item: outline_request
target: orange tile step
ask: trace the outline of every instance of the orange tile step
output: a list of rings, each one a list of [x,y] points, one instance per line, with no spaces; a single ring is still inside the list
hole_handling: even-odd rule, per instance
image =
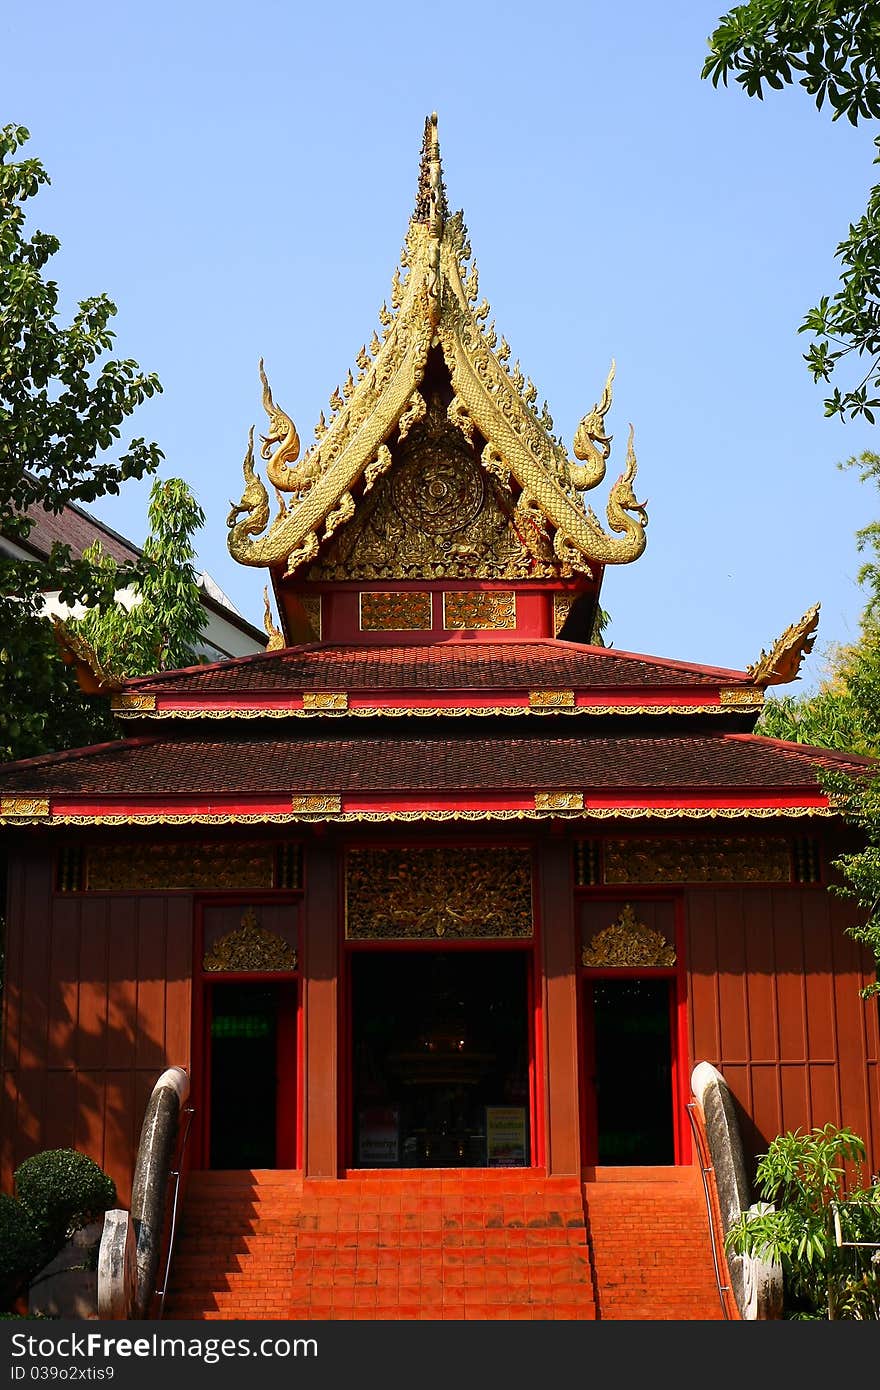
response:
[[[596,1314],[581,1187],[577,1179],[552,1179],[530,1170],[424,1170],[413,1173],[375,1174],[334,1181],[303,1181],[300,1174],[191,1174],[165,1313],[166,1318],[279,1317],[322,1319],[345,1317],[395,1318],[594,1319]]]

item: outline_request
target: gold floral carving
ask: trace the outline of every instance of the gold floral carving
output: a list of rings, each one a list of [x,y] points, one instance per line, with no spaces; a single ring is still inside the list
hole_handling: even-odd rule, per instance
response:
[[[341,794],[293,794],[291,801],[291,808],[293,812],[316,814],[337,813],[341,812]]]
[[[575,695],[573,690],[529,690],[529,704],[531,708],[536,710],[557,709],[569,709],[575,706]]]
[[[583,493],[599,484],[612,443],[603,423],[612,385],[584,421],[575,441],[575,464],[554,435],[546,404],[538,413],[536,388],[509,359],[510,348],[485,321],[489,305],[476,305],[478,279],[462,214],[448,215],[443,199],[433,198],[429,216],[411,218],[402,257],[403,276],[396,271],[389,308],[383,306],[379,316],[382,331],[357,355],[356,369],[332,395],[330,420],[321,415],[315,441],[297,463],[299,443],[292,420],[275,404],[261,365],[263,403],[270,420],[262,451],[272,483],[289,497],[270,526],[267,488],[255,473],[252,446],[244,463],[245,494],[228,515],[230,553],[243,565],[284,567],[288,575],[315,561],[333,530],[348,523],[357,510],[354,493],[386,465],[389,448],[414,432],[420,415],[417,405],[433,345],[439,347],[452,385],[454,409],[450,421],[465,440],[479,437],[487,443],[479,459],[484,470],[509,478],[517,493],[516,510],[539,549],[549,544],[556,574],[591,573],[591,564],[628,563],[644,551],[647,516],[633,489],[637,467],[631,428],[624,466],[608,497],[606,532],[592,510],[584,506]],[[440,169],[436,121],[432,125],[432,168]]]
[[[796,623],[788,627],[772,646],[769,653],[762,650],[757,662],[747,668],[747,673],[755,685],[765,687],[771,685],[788,683],[797,679],[804,656],[810,653],[814,645],[819,618],[820,605],[816,604]]]
[[[610,883],[790,882],[792,875],[791,848],[784,839],[744,838],[712,838],[703,840],[653,839],[609,840],[604,843],[604,881]]]
[[[516,628],[516,595],[512,592],[466,592],[459,591],[443,593],[444,629],[449,630],[507,630]]]
[[[50,816],[50,801],[46,798],[11,796],[1,796],[0,801],[0,816],[41,818]]]
[[[500,578],[528,577],[555,572],[551,546],[544,544],[542,570],[533,528],[518,527],[515,514],[516,501],[510,489],[480,468],[472,447],[453,424],[438,395],[429,395],[424,414],[396,451],[387,477],[380,477],[372,496],[362,497],[356,517],[322,551],[318,562],[307,572],[310,579],[327,579]],[[532,549],[526,543],[527,535],[533,537]]]
[[[298,595],[299,601],[305,613],[315,641],[320,641],[322,636],[322,600],[320,595]]]
[[[346,939],[351,940],[388,939],[528,939],[533,933],[531,856],[529,850],[503,847],[486,850],[451,847],[439,848],[349,850],[346,866]]]
[[[248,972],[270,972],[293,971],[297,969],[297,952],[283,937],[259,925],[254,910],[249,908],[242,917],[240,927],[220,937],[204,955],[202,964],[205,971]]]
[[[748,706],[753,708],[762,706],[764,700],[763,693],[760,689],[752,687],[733,687],[720,689],[720,703],[724,706]]]
[[[305,709],[319,711],[348,710],[349,698],[347,692],[321,691],[310,692],[306,691],[303,695],[303,705]]]
[[[614,923],[594,934],[589,945],[582,948],[582,965],[596,968],[617,967],[668,967],[674,965],[676,960],[675,950],[661,933],[637,920],[633,907],[627,903]]]
[[[564,791],[556,791],[552,792],[536,792],[535,797],[535,810],[540,811],[567,811],[584,809],[584,796],[582,792]]]
[[[126,844],[88,848],[86,859],[86,886],[89,891],[208,890],[273,887],[274,878],[274,851],[271,845],[239,845],[176,844],[172,845],[139,845],[135,854]]]
[[[152,694],[143,694],[131,692],[125,692],[111,696],[110,702],[111,711],[118,713],[151,712],[156,709],[157,697]]]
[[[555,592],[553,598],[554,628],[554,636],[558,637],[578,596],[577,594]]]
[[[430,630],[432,625],[432,600],[430,592],[398,592],[380,591],[376,592],[362,592],[360,596],[360,627],[362,631],[397,631]]]

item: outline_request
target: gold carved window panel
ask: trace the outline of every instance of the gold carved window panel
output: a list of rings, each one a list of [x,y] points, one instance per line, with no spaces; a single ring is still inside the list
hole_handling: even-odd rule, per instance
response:
[[[381,591],[377,592],[361,592],[360,597],[360,630],[365,631],[429,631],[432,626],[432,596],[430,592],[412,591]]]
[[[606,884],[791,882],[792,877],[792,857],[790,844],[782,838],[762,837],[716,837],[688,840],[654,837],[604,841],[604,880]]]
[[[86,853],[86,886],[89,891],[223,890],[269,888],[277,886],[276,847],[271,844],[226,844],[180,843],[179,844],[139,845],[135,853],[131,845],[109,845],[90,848]]]
[[[449,631],[470,630],[515,630],[517,621],[515,592],[454,591],[443,593],[443,615],[444,629]]]
[[[433,848],[349,850],[347,858],[345,934],[348,941],[390,940],[452,940],[531,939],[533,932],[531,852],[527,849],[489,847],[482,849],[448,847]]]

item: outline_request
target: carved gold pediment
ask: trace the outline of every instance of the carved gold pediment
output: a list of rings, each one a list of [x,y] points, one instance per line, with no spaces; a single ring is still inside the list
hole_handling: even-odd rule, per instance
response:
[[[454,939],[529,938],[533,934],[531,857],[528,850],[498,847],[488,851],[451,847],[395,850],[376,849],[348,851],[346,872],[346,938],[350,940],[375,939]]]
[[[260,926],[253,908],[244,913],[238,928],[218,938],[204,955],[202,964],[205,971],[259,972],[294,971],[297,967],[297,952],[281,936]]]
[[[381,306],[380,329],[357,355],[355,365],[331,395],[329,418],[322,411],[313,442],[300,458],[300,439],[292,419],[276,402],[261,362],[260,369],[268,426],[260,452],[278,499],[278,513],[270,523],[269,492],[258,474],[251,442],[243,465],[245,488],[241,502],[230,510],[228,547],[235,560],[250,566],[285,566],[288,576],[316,562],[334,533],[348,526],[377,482],[395,464],[405,480],[408,465],[402,448],[412,437],[411,451],[425,445],[426,403],[429,354],[452,388],[444,416],[458,435],[451,461],[459,468],[455,488],[476,514],[492,479],[509,492],[513,502],[512,528],[535,563],[558,575],[590,574],[592,564],[629,563],[644,551],[647,513],[633,491],[637,467],[631,427],[624,466],[608,497],[606,531],[582,497],[603,480],[612,446],[604,418],[611,405],[613,365],[600,400],[584,418],[574,438],[575,463],[555,436],[547,407],[537,408],[537,388],[510,359],[510,347],[486,321],[490,306],[479,298],[477,271],[461,212],[449,215],[442,186],[436,116],[426,123],[419,197],[393,283],[390,307]],[[502,550],[510,541],[510,524],[497,539]],[[436,492],[424,503],[428,511],[443,499]],[[413,464],[411,481],[420,487],[421,471]]]
[[[613,923],[596,933],[587,946],[582,948],[582,965],[593,967],[644,967],[673,966],[676,961],[675,950],[660,932],[637,920],[633,907],[628,903]]]

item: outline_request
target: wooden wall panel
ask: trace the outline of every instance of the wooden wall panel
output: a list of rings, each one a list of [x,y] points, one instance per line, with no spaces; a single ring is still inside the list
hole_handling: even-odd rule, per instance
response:
[[[147,896],[54,894],[52,857],[29,849],[13,862],[8,893],[7,962],[2,1055],[3,1083],[0,1117],[0,1187],[10,1191],[14,1167],[30,1154],[44,1148],[74,1147],[89,1153],[116,1181],[121,1200],[128,1201],[134,1153],[150,1091],[166,1065],[190,1065],[191,998],[190,981],[194,908],[189,894]]]
[[[687,947],[686,955],[689,1007],[689,1058],[691,1065],[700,1060],[721,1056],[717,970],[715,894],[710,891],[696,890],[685,895],[684,908]]]
[[[745,943],[744,976],[746,1010],[745,1017],[748,1033],[747,1055],[756,1060],[766,1060],[774,1058],[776,1054],[779,1024],[774,974],[775,964],[774,940],[770,924],[770,894],[765,891],[753,895],[749,911],[743,913],[742,929]],[[737,893],[738,904],[741,909],[741,898]]]
[[[867,1141],[872,1168],[880,1167],[880,1122],[877,1103],[878,1007],[859,998],[859,988],[870,978],[868,957],[845,933],[845,927],[856,919],[852,904],[832,897],[825,889],[809,884],[690,891],[686,903],[692,1063],[708,1060],[724,1074],[743,1112],[744,1138],[755,1153],[785,1130],[833,1122],[850,1126]]]

